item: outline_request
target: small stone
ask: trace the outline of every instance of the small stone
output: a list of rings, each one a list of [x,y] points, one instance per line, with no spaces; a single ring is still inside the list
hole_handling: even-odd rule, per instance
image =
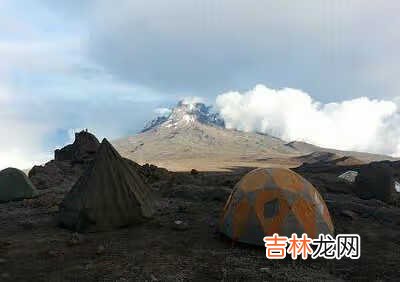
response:
[[[26,230],[30,230],[33,229],[34,225],[34,223],[32,221],[28,220],[27,221],[23,221],[18,224],[22,227],[22,228]]]
[[[174,230],[178,230],[182,231],[186,230],[190,228],[188,224],[187,223],[180,220],[176,220],[174,223],[173,228]]]
[[[1,276],[4,280],[5,279],[10,278],[10,274],[8,273],[2,273]]]
[[[260,272],[267,273],[271,273],[271,269],[268,267],[263,267],[265,268],[260,268]]]
[[[190,173],[193,175],[195,175],[199,174],[199,171],[195,169],[192,169]]]
[[[9,241],[1,241],[0,239],[0,249],[9,247],[12,243]]]
[[[96,252],[97,255],[102,255],[105,251],[105,247],[103,245],[99,245]]]
[[[187,207],[183,205],[179,205],[181,206],[178,206],[177,212],[182,213],[186,213],[187,211]]]
[[[82,236],[82,235],[79,234],[75,232],[75,233],[72,234],[70,240],[66,243],[70,246],[78,245],[82,243],[84,240]]]
[[[49,212],[54,213],[58,212],[59,211],[59,207],[56,205],[54,206],[53,206],[49,208]]]
[[[55,256],[56,253],[54,252],[56,251],[50,250],[46,253],[51,256]]]
[[[3,258],[0,258],[0,264],[2,264],[6,262],[7,262],[7,260]]]
[[[151,281],[158,281],[158,279],[152,274],[150,274]]]
[[[56,257],[57,256],[57,252],[53,250],[49,250],[47,253],[48,255],[52,257]]]
[[[357,214],[355,212],[348,210],[345,210],[341,211],[341,213],[342,215],[351,219],[354,220],[357,218]]]

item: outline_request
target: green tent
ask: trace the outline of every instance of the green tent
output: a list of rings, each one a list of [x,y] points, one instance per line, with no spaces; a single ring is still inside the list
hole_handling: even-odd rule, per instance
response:
[[[6,168],[0,172],[0,202],[6,202],[15,200],[19,200],[32,197],[37,195],[37,191],[32,183],[29,179],[25,174],[25,173],[15,168]]]

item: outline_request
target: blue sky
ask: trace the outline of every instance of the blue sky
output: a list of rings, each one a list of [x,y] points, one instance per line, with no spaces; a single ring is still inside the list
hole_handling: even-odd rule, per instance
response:
[[[400,5],[399,1],[316,1],[250,1],[226,0],[117,1],[93,0],[82,1],[18,0],[0,0],[0,129],[8,136],[0,141],[0,167],[13,166],[23,167],[49,160],[54,149],[70,141],[70,131],[87,127],[101,137],[114,138],[136,133],[153,115],[156,108],[170,106],[184,96],[199,96],[213,104],[217,96],[228,91],[246,91],[259,83],[275,89],[289,87],[304,90],[320,103],[339,102],[363,96],[373,99],[396,101],[400,87],[400,58],[398,54],[400,40],[398,12]]]

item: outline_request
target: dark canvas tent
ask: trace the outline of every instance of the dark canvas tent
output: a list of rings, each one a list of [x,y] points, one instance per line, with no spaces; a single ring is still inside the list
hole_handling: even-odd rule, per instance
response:
[[[389,165],[385,163],[378,163],[372,163],[360,169],[359,173],[356,178],[355,183],[356,184],[355,191],[357,195],[361,198],[366,199],[378,199],[383,201],[390,202],[393,198],[396,193],[395,185],[395,181],[394,177],[393,170]]]
[[[0,172],[0,202],[5,202],[14,200],[18,200],[26,198],[30,198],[37,195],[37,191],[32,183],[25,174],[25,173],[15,168],[6,168]]]
[[[154,200],[150,188],[141,178],[138,173],[136,168],[125,161],[105,138],[102,142],[94,160],[88,169],[84,174],[77,182],[66,196],[60,206],[60,212],[59,219],[61,225],[74,230],[81,231],[88,231],[107,230],[128,225],[139,222],[153,214],[154,210]]]

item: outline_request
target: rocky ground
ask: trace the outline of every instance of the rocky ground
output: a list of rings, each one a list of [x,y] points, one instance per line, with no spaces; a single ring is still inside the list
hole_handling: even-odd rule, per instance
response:
[[[351,185],[337,180],[337,176],[344,168],[327,169],[322,171],[304,167],[297,170],[318,187],[331,213],[337,233],[356,233],[361,235],[361,258],[357,260],[293,260],[273,261],[265,259],[265,249],[233,243],[217,232],[218,219],[225,202],[234,185],[250,168],[238,168],[229,172],[172,172],[147,165],[140,168],[141,173],[157,195],[159,203],[157,214],[153,219],[143,224],[108,232],[79,234],[57,227],[58,205],[75,179],[71,177],[61,185],[47,185],[40,196],[34,199],[0,204],[0,281],[228,281],[310,280],[388,280],[397,281],[400,276],[400,208],[396,201],[387,203],[374,199],[365,200],[358,197]],[[68,169],[74,166],[68,163]]]

